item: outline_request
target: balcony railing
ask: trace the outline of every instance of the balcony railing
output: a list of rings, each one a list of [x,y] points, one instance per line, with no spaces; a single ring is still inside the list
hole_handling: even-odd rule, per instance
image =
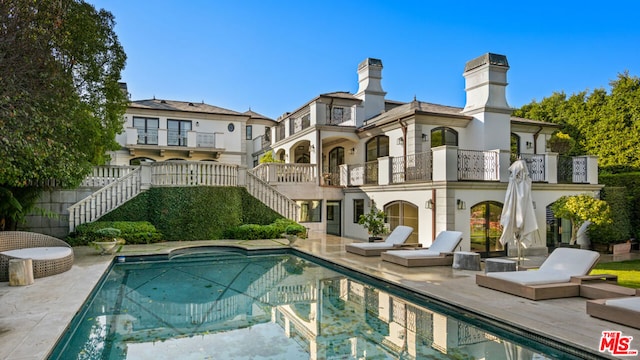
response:
[[[496,181],[500,180],[499,167],[499,152],[495,151],[460,150],[458,150],[458,162],[458,180],[471,180],[492,181]]]
[[[261,180],[270,183],[317,183],[317,166],[314,164],[286,163],[263,163],[253,169],[253,173]]]
[[[391,162],[392,170],[392,176],[391,183],[400,183],[416,181],[428,181],[432,180],[432,155],[430,151],[426,153],[411,154],[404,156],[393,157]]]
[[[543,182],[547,181],[546,170],[546,160],[545,162],[546,154],[519,154],[519,158],[523,159],[525,162],[532,182]],[[514,161],[512,157],[513,162]]]
[[[558,183],[588,183],[588,160],[586,156],[573,157],[563,156],[558,156],[558,162],[557,179]]]

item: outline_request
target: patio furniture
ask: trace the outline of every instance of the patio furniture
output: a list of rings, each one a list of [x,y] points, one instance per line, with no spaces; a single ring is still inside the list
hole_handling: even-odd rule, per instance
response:
[[[571,248],[558,248],[550,254],[548,258],[544,261],[538,270],[524,271],[492,272],[476,275],[476,284],[480,286],[485,287],[534,300],[548,299],[579,296],[581,277],[587,276],[599,258],[599,253],[594,251]]]
[[[480,254],[475,252],[459,251],[455,251],[453,257],[453,261],[452,268],[460,270],[466,270],[481,271],[481,261]]]
[[[462,232],[456,231],[441,231],[434,240],[431,246],[427,249],[390,250],[382,253],[382,260],[408,267],[431,266],[441,266],[452,265],[453,261],[453,252],[462,240]]]
[[[632,296],[620,298],[589,300],[586,303],[586,311],[590,316],[640,329],[640,290],[638,290],[638,296]]]
[[[9,281],[9,264],[11,259],[32,259],[34,278],[40,278],[61,273],[67,271],[73,266],[74,254],[70,245],[63,241],[54,237],[42,234],[32,232],[14,231],[4,231],[0,233],[0,281],[3,282]]]
[[[516,271],[516,261],[514,260],[498,258],[490,258],[485,260],[485,273],[492,272],[499,272]]]
[[[388,250],[405,246],[417,247],[420,244],[405,244],[406,241],[413,231],[412,227],[402,225],[398,225],[383,242],[363,243],[357,243],[347,244],[344,249],[348,252],[363,256],[378,256],[383,252]]]

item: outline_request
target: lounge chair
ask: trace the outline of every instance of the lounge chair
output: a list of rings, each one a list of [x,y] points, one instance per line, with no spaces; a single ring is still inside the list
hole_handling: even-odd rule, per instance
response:
[[[452,265],[453,261],[453,252],[462,240],[462,232],[456,231],[441,231],[434,240],[431,246],[427,249],[390,250],[382,253],[382,260],[408,267],[429,266],[435,266]]]
[[[608,299],[588,300],[586,304],[586,311],[590,316],[629,326],[640,329],[640,288],[637,294],[639,296],[632,296],[621,298]]]
[[[480,286],[485,287],[534,300],[538,300],[580,296],[580,289],[581,277],[586,277],[597,262],[600,253],[594,251],[569,248],[558,248],[552,252],[537,270],[504,272],[493,272],[476,275],[476,284]]]
[[[345,246],[345,251],[363,256],[378,256],[383,252],[392,249],[401,247],[405,245],[418,246],[418,244],[404,244],[413,231],[413,228],[408,226],[398,225],[389,235],[384,242],[360,243],[353,243]]]
[[[71,269],[74,259],[74,255],[73,250],[69,244],[61,240],[54,237],[38,233],[18,231],[2,231],[0,234],[0,282],[4,282],[9,281],[9,264],[11,259],[32,259],[33,273],[34,278],[40,278],[61,273]]]

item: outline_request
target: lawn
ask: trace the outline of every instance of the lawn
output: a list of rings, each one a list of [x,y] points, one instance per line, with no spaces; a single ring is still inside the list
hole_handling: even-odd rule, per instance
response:
[[[613,274],[618,276],[618,285],[634,288],[640,288],[640,260],[630,260],[628,261],[601,263],[596,265],[590,274]]]

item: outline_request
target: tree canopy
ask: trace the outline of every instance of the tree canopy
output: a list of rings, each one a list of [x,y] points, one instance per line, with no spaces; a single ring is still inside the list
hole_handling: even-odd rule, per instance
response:
[[[599,157],[599,166],[604,169],[611,168],[640,168],[640,154],[637,150],[637,146],[640,142],[640,79],[635,76],[630,76],[628,72],[618,74],[618,78],[610,83],[610,91],[600,88],[589,93],[585,91],[568,96],[563,92],[556,92],[539,102],[534,101],[513,112],[517,116],[560,124],[563,133],[567,134],[575,141],[566,153],[570,155],[592,154]]]
[[[18,202],[21,206],[1,210],[0,219],[19,218],[29,206],[20,194],[37,192],[42,189],[38,184],[51,179],[68,186],[75,186],[86,176],[93,166],[104,163],[107,150],[118,149],[114,136],[122,131],[124,114],[129,99],[121,89],[119,81],[127,57],[113,29],[115,23],[112,14],[104,10],[98,10],[81,0],[45,1],[19,0],[2,0],[0,4],[0,170],[0,201],[6,204]]]

